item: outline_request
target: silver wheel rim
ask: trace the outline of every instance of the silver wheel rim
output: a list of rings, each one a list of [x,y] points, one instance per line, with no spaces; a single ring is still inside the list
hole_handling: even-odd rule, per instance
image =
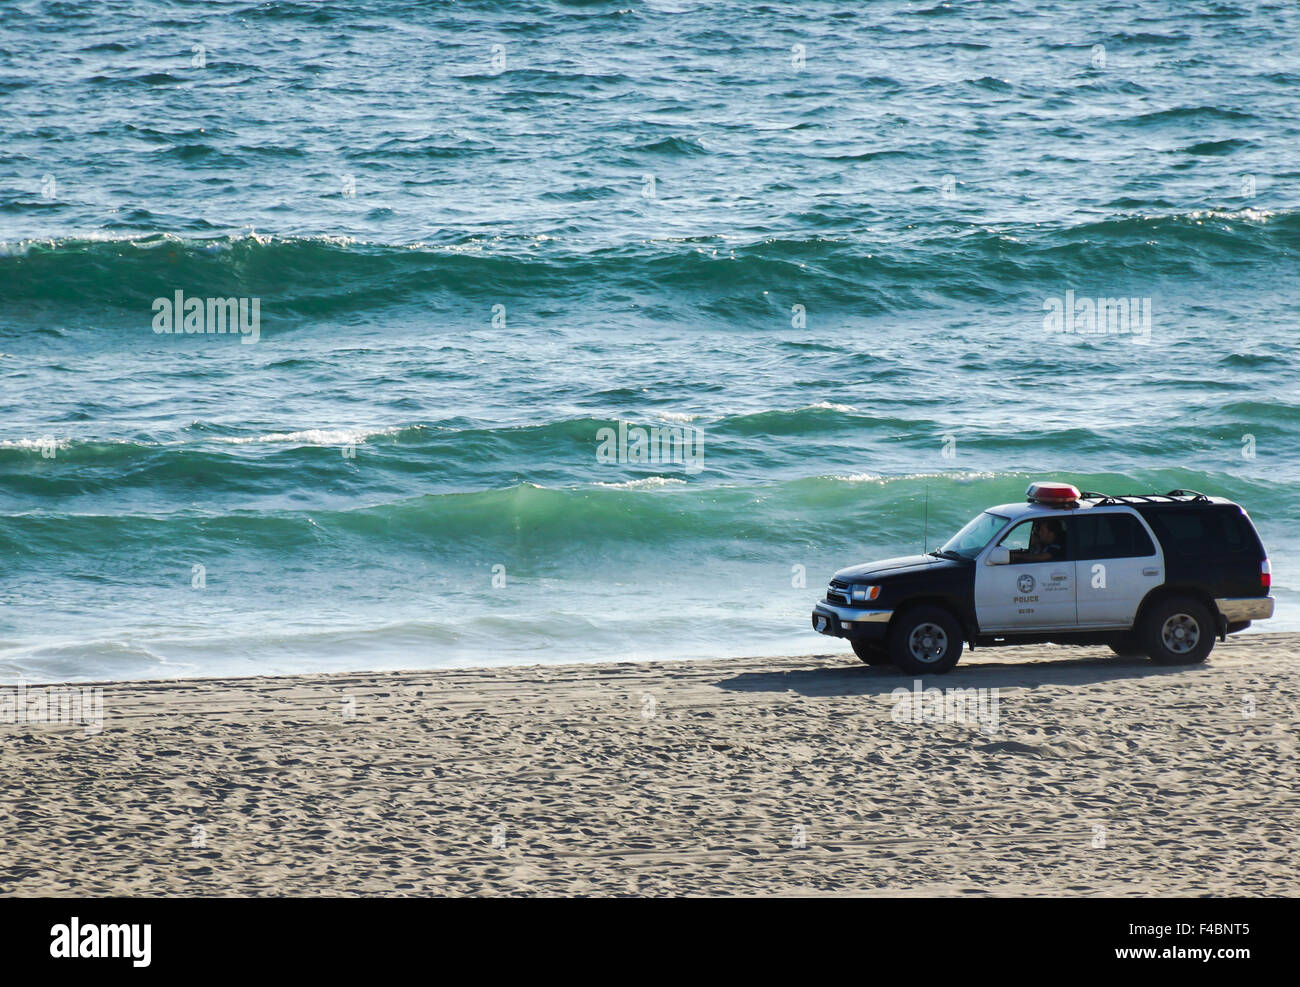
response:
[[[1199,642],[1200,634],[1199,624],[1193,617],[1185,613],[1178,613],[1169,617],[1164,623],[1161,634],[1164,646],[1171,652],[1177,654],[1186,654],[1194,650]]]
[[[940,626],[931,622],[924,622],[916,626],[909,635],[908,643],[911,656],[918,661],[928,663],[938,662],[946,652],[948,644],[947,634]]]

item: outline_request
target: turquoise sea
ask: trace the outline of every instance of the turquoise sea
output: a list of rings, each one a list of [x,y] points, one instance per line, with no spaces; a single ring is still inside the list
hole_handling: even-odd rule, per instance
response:
[[[810,630],[807,613],[837,567],[929,547],[986,505],[1019,499],[1030,479],[1056,478],[1112,493],[1190,488],[1239,500],[1252,514],[1271,556],[1279,615],[1267,628],[1300,630],[1300,157],[1300,4],[1229,2],[558,2],[11,0],[0,5],[0,680],[48,681],[816,652],[836,647]],[[155,332],[178,291],[184,299],[241,299],[257,333]],[[1135,300],[1111,332],[1089,332],[1088,306],[1113,298]],[[638,428],[693,456],[638,457]],[[1047,324],[1067,296],[1080,316],[1066,333]]]

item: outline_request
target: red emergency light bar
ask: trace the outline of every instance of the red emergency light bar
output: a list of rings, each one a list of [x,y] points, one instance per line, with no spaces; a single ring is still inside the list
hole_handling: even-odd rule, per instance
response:
[[[1076,506],[1081,494],[1077,487],[1069,484],[1036,482],[1030,484],[1026,492],[1027,502],[1050,506]]]

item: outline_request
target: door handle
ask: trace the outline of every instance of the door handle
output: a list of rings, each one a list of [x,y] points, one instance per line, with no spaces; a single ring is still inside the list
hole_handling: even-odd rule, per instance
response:
[[[1158,575],[1158,568],[1144,568],[1141,573],[1145,576],[1154,576]]]

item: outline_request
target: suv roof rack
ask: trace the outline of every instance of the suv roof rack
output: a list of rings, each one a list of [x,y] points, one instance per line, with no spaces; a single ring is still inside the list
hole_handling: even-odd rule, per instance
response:
[[[1135,494],[1113,495],[1087,491],[1080,495],[1081,500],[1097,501],[1097,506],[1120,504],[1174,502],[1207,503],[1211,500],[1207,495],[1196,491],[1176,489],[1164,494]]]

